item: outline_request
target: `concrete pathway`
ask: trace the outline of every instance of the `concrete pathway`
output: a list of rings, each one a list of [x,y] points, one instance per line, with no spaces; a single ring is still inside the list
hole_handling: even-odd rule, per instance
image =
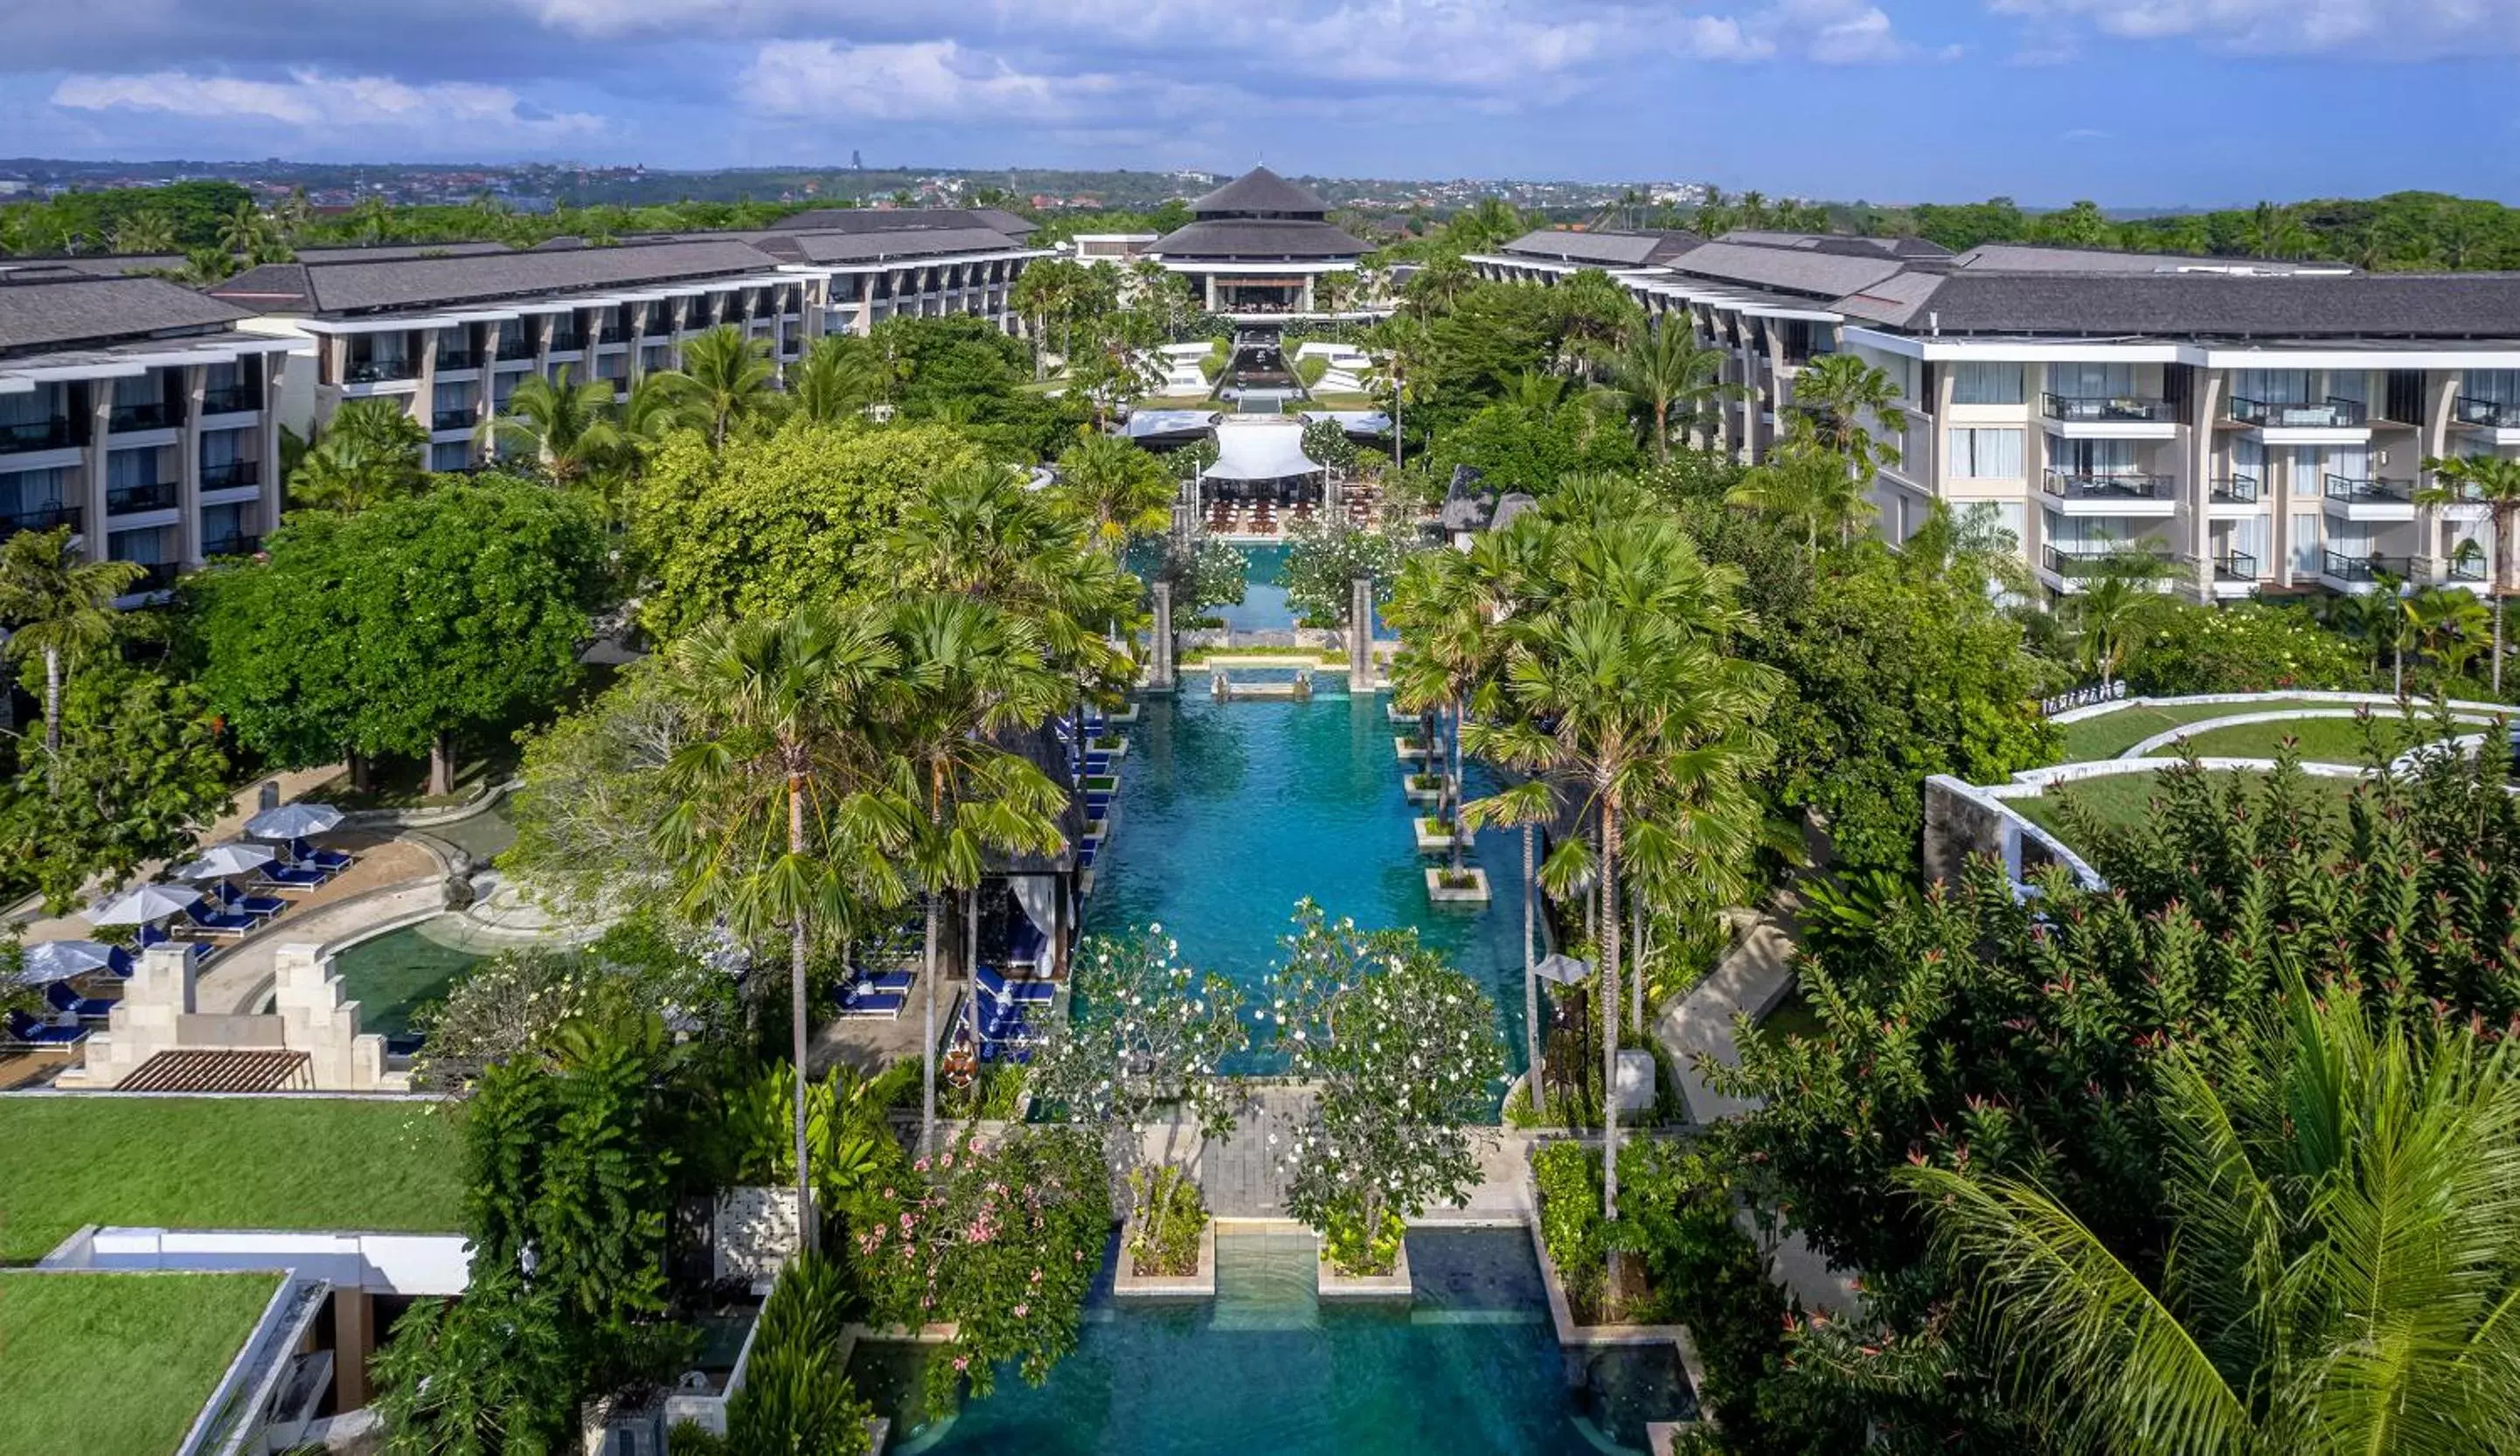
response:
[[[261,811],[261,788],[266,782],[278,785],[278,803],[295,802],[345,772],[341,764],[265,775],[236,791],[226,812],[204,831],[198,843],[204,846],[242,837],[246,821]],[[50,939],[85,937],[88,927],[74,916],[45,917],[41,901],[31,897],[9,908],[6,914],[23,924],[27,945]],[[127,884],[147,884],[161,877],[171,861],[151,860],[138,866]],[[104,897],[105,885],[100,879],[84,887],[77,903],[83,907]],[[187,861],[194,856],[187,855],[177,863]]]
[[[1794,944],[1782,923],[1763,913],[1752,920],[1734,947],[1702,982],[1665,1006],[1654,1030],[1674,1068],[1691,1123],[1709,1124],[1755,1110],[1757,1103],[1719,1093],[1709,1086],[1698,1067],[1701,1057],[1730,1068],[1739,1065],[1733,1028],[1735,1015],[1746,1014],[1756,1021],[1792,991]]]

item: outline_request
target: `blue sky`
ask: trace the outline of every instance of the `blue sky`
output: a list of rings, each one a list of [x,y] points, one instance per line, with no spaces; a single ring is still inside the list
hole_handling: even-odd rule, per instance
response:
[[[372,160],[587,159],[673,166],[868,163],[1238,169],[1262,158],[1282,170],[1345,175],[1702,180],[1788,195],[1902,200],[2012,196],[2037,204],[2092,197],[2111,205],[2209,204],[2426,187],[2520,201],[2520,112],[2510,105],[2520,41],[2518,0],[0,0],[0,154]]]

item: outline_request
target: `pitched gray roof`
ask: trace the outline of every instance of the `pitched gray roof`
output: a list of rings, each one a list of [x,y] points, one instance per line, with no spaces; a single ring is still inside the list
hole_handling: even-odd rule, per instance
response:
[[[788,215],[771,223],[771,232],[888,233],[926,230],[985,229],[1019,239],[1037,230],[1036,225],[1004,209],[916,208],[827,208]]]
[[[1328,204],[1314,193],[1288,181],[1265,166],[1260,166],[1191,202],[1191,211],[1201,218],[1267,215],[1320,218],[1327,214]]]
[[[1956,270],[1993,272],[2098,273],[2167,273],[2189,269],[2287,274],[2305,272],[2329,274],[2359,272],[2341,263],[2316,263],[2137,252],[2012,243],[1986,243],[1954,256],[1951,264]]]
[[[1644,265],[1661,249],[1667,248],[1667,239],[1688,239],[1691,246],[1698,241],[1687,235],[1639,232],[1584,232],[1556,229],[1542,229],[1528,233],[1505,245],[1505,253],[1613,267],[1636,267]],[[1673,253],[1688,250],[1684,246],[1670,249]]]
[[[166,280],[151,278],[55,277],[12,283],[0,277],[0,355],[56,350],[123,340],[208,331],[248,316],[245,310],[207,298]]]
[[[2294,338],[2508,338],[2520,336],[2520,274],[2251,276],[2211,273],[2016,274],[1965,272],[1939,279],[1935,287],[1897,310],[1875,310],[1881,321],[1915,330],[1931,319],[1941,332]]]
[[[1676,273],[1721,282],[1738,283],[1817,297],[1831,297],[1860,291],[1900,272],[1903,264],[1883,256],[1863,257],[1714,241],[1676,258],[1671,265]]]
[[[1000,253],[1021,249],[1021,243],[992,229],[969,228],[863,233],[803,233],[764,236],[758,244],[763,252],[779,260],[811,263],[857,263],[889,259],[918,260],[956,254]]]
[[[303,263],[256,268],[213,287],[210,294],[261,312],[309,311],[325,314],[350,314],[454,305],[769,272],[777,261],[756,247],[735,239],[702,239],[599,247],[389,260]]]
[[[1911,236],[1869,237],[1823,233],[1798,233],[1735,228],[1721,235],[1721,242],[1854,256],[1921,259],[1950,257],[1950,250],[1925,239]]]
[[[1159,240],[1148,250],[1166,259],[1317,259],[1360,256],[1369,250],[1368,245],[1328,222],[1291,219],[1231,219],[1196,221]]]

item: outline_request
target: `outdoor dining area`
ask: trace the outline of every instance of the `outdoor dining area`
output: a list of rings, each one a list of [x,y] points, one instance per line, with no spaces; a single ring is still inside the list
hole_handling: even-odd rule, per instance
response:
[[[12,1009],[5,1018],[6,1039],[23,1046],[74,1046],[109,1016],[119,995],[111,993],[133,974],[136,954],[159,945],[182,946],[198,966],[206,966],[227,948],[290,911],[292,899],[324,886],[354,865],[356,856],[313,843],[339,828],[344,816],[330,805],[296,802],[264,810],[246,821],[243,838],[208,846],[193,860],[173,867],[167,879],[121,890],[91,906],[82,917],[96,931],[130,927],[130,943],[85,938],[50,940],[25,948],[17,979],[42,996],[43,1010]]]

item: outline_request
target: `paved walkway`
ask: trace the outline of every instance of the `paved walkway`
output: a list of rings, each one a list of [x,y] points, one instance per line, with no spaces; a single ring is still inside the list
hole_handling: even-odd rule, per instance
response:
[[[226,812],[205,830],[199,843],[208,845],[243,837],[245,822],[261,810],[260,791],[265,782],[278,784],[278,803],[292,803],[341,774],[344,766],[336,764],[317,768],[265,775],[236,791]],[[27,945],[50,939],[84,937],[88,928],[74,916],[44,917],[40,901],[31,898],[11,908],[8,913],[22,920]],[[139,865],[128,884],[145,884],[161,877],[171,861],[151,860]],[[79,901],[83,907],[105,894],[102,881],[93,881],[83,891]],[[64,930],[59,927],[75,924],[75,930]]]
[[[1665,1006],[1654,1030],[1674,1068],[1691,1123],[1708,1124],[1755,1111],[1756,1102],[1721,1094],[1708,1085],[1698,1067],[1701,1057],[1727,1067],[1738,1067],[1733,1019],[1741,1013],[1757,1020],[1792,991],[1794,944],[1782,923],[1763,913],[1754,919],[1733,949],[1702,982]]]
[[[1228,1138],[1203,1142],[1192,1163],[1212,1213],[1219,1218],[1282,1218],[1286,1216],[1284,1198],[1287,1176],[1280,1165],[1309,1110],[1310,1094],[1298,1086],[1261,1087]],[[1494,1139],[1479,1148],[1481,1180],[1461,1204],[1430,1208],[1417,1222],[1475,1224],[1521,1223],[1532,1213],[1524,1172],[1534,1133],[1500,1128]],[[1179,1125],[1152,1125],[1144,1131],[1145,1153],[1151,1159],[1178,1147],[1188,1132]]]

